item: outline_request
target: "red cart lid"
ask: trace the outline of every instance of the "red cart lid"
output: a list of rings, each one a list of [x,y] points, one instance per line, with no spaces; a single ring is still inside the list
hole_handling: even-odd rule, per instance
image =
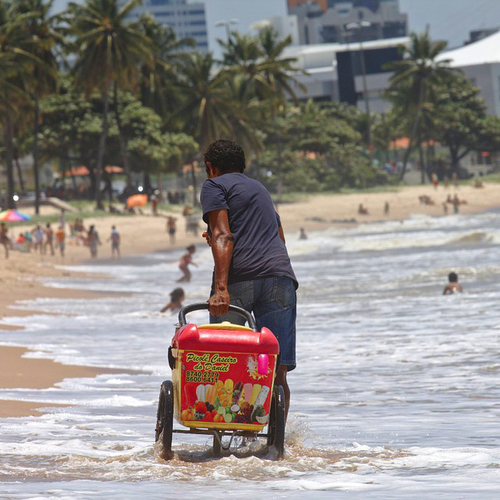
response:
[[[172,340],[172,347],[184,350],[234,352],[246,353],[269,354],[279,354],[279,344],[276,338],[269,329],[264,328],[259,332],[255,332],[250,329],[228,324],[198,326],[194,324],[188,324],[177,330]]]

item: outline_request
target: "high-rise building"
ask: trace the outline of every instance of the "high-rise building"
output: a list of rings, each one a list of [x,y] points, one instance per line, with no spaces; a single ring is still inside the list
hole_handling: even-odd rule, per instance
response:
[[[319,5],[313,2],[305,3],[290,9],[290,13],[297,15],[298,19],[300,41],[304,44],[333,43],[344,43],[358,40],[359,36],[364,41],[403,37],[407,35],[407,15],[399,12],[399,0],[327,0],[328,7],[327,11],[322,11]],[[356,24],[360,26],[355,30],[348,27]]]
[[[288,0],[288,5],[289,9],[305,4],[313,4],[311,3],[317,4],[324,12],[329,6],[329,0]]]
[[[193,3],[186,0],[144,0],[142,4],[136,7],[131,14],[132,17],[137,19],[147,12],[153,16],[159,24],[171,26],[179,38],[193,38],[196,42],[196,49],[203,52],[208,51],[208,38],[206,21],[205,6],[204,2],[199,2]],[[121,4],[125,4],[127,0],[121,0]]]

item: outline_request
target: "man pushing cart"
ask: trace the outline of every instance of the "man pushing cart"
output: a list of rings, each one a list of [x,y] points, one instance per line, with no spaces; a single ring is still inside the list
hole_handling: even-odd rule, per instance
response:
[[[296,314],[296,291],[298,284],[289,259],[280,220],[269,194],[262,184],[244,175],[245,157],[243,149],[233,141],[219,140],[210,145],[204,155],[207,175],[201,194],[203,220],[209,225],[204,235],[212,249],[215,265],[211,296],[207,304],[196,304],[182,309],[179,314],[180,326],[175,335],[169,353],[169,362],[173,370],[173,382],[163,382],[160,398],[156,436],[163,444],[165,458],[171,458],[172,424],[174,416],[191,430],[178,432],[212,433],[214,437],[214,453],[220,453],[222,435],[238,432],[242,435],[260,432],[267,424],[267,443],[276,448],[278,457],[283,457],[285,424],[290,400],[287,373],[295,368]],[[198,326],[186,323],[185,314],[201,308],[210,310],[210,325]]]

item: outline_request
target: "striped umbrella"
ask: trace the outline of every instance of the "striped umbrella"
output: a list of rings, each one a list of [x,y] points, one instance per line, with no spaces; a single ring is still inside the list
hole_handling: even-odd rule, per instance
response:
[[[0,221],[6,221],[13,222],[26,221],[31,219],[32,218],[28,215],[23,213],[16,210],[9,209],[4,211],[0,212]]]

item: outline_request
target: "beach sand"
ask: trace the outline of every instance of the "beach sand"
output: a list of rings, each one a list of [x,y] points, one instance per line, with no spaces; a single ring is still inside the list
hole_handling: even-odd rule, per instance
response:
[[[430,185],[395,188],[387,191],[316,195],[305,196],[298,202],[281,204],[278,208],[286,234],[295,233],[302,227],[307,231],[322,230],[334,226],[341,227],[384,220],[404,220],[415,214],[423,214],[429,216],[444,216],[443,203],[449,195],[458,194],[459,198],[468,202],[460,206],[460,213],[477,213],[500,207],[500,184],[485,184],[485,189],[477,189],[471,186],[461,186],[457,189],[440,187],[436,190]],[[62,290],[44,286],[41,278],[81,275],[75,271],[59,269],[55,266],[81,264],[90,261],[89,248],[68,245],[65,260],[58,256],[27,254],[12,252],[8,261],[3,258],[3,248],[0,248],[0,318],[29,314],[32,312],[11,309],[17,301],[35,299],[39,297],[92,298],[99,297],[100,293],[75,290]],[[162,216],[154,217],[149,215],[100,217],[83,221],[86,227],[93,223],[99,232],[102,245],[99,249],[99,259],[111,259],[111,244],[106,242],[113,224],[121,233],[121,249],[122,257],[184,247],[191,243],[206,244],[201,237],[202,227],[200,223],[200,236],[186,235],[183,217],[178,214],[170,214],[177,218],[178,231],[176,245],[170,245],[165,228],[166,219]],[[0,360],[2,367],[0,374],[0,388],[27,387],[38,387],[33,385],[22,385],[42,383],[50,386],[68,377],[91,377],[103,372],[98,369],[63,365],[46,360],[23,359],[24,349],[0,346]],[[0,400],[0,416],[18,416],[39,414],[36,409],[47,405]],[[417,197],[422,195],[427,195],[435,201],[435,205],[421,205]],[[369,215],[358,215],[358,207],[361,202],[368,211]],[[28,363],[43,363],[39,368],[27,369]],[[388,201],[390,209],[388,215],[384,215],[384,205]],[[1,324],[0,329],[16,329]],[[449,214],[453,213],[453,207],[448,204]],[[13,231],[15,237],[20,230],[16,227]],[[15,331],[11,340],[15,343]],[[44,379],[38,378],[43,371]]]

